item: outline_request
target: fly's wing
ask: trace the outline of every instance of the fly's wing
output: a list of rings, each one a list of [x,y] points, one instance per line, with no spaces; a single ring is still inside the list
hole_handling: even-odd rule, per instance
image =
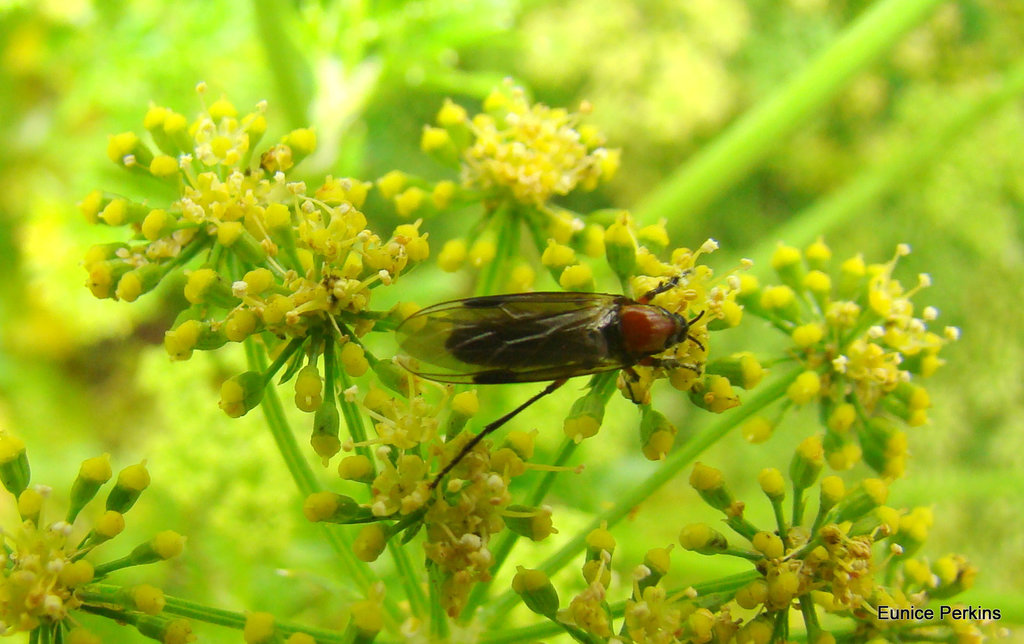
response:
[[[452,301],[428,307],[407,318],[397,330],[401,350],[422,363],[411,370],[423,377],[444,382],[488,384],[493,383],[545,381],[608,370],[623,366],[620,358],[610,353],[605,330],[612,324],[617,324],[617,309],[624,297],[606,294],[553,292],[491,296]]]

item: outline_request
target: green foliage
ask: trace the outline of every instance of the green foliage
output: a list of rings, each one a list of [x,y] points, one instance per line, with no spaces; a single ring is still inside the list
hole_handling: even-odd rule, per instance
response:
[[[912,550],[906,534],[928,533],[923,551],[878,565],[875,582],[916,593],[936,574],[935,605],[955,601],[1003,610],[999,627],[1024,621],[1018,515],[1024,349],[1019,312],[1024,170],[1021,166],[1024,16],[1015,0],[831,2],[667,2],[463,3],[149,3],[10,3],[0,17],[0,251],[7,273],[0,290],[0,431],[25,441],[33,483],[44,481],[58,492],[34,515],[31,498],[6,502],[4,530],[14,530],[18,516],[42,525],[63,516],[82,460],[109,451],[120,465],[145,461],[154,481],[132,508],[124,536],[105,546],[96,565],[126,565],[131,548],[168,528],[189,537],[184,554],[163,564],[124,569],[80,592],[93,615],[74,615],[106,641],[138,641],[182,627],[167,620],[186,614],[207,641],[239,641],[238,627],[254,642],[266,624],[219,607],[272,613],[280,637],[302,629],[322,641],[400,640],[402,622],[413,613],[435,639],[469,623],[489,642],[554,637],[598,642],[609,626],[639,628],[627,605],[636,565],[692,523],[732,529],[723,555],[674,551],[675,564],[646,591],[655,616],[699,639],[731,597],[768,615],[732,607],[750,641],[823,629],[854,642],[849,621],[817,620],[759,531],[786,533],[787,519],[816,530],[844,512],[861,521],[837,540],[852,550],[875,541]],[[396,192],[379,182],[361,203],[346,195],[382,245],[402,239],[407,255],[430,253],[391,272],[398,284],[374,285],[372,305],[310,322],[275,354],[275,339],[258,326],[243,353],[217,327],[235,307],[230,286],[263,260],[261,246],[213,235],[197,253],[139,278],[148,292],[133,303],[98,301],[82,288],[84,249],[131,237],[83,221],[74,205],[97,187],[117,193],[147,213],[177,201],[181,184],[112,165],[102,157],[107,135],[137,130],[150,100],[193,118],[196,82],[205,80],[207,109],[225,94],[244,111],[266,98],[266,131],[253,159],[281,139],[302,157],[296,128],[314,128],[316,148],[287,174],[314,193],[329,175],[371,181],[401,170]],[[683,342],[674,358],[715,375],[637,368],[640,378],[624,396],[653,401],[641,414],[606,378],[584,392],[579,379],[526,410],[490,441],[489,458],[512,471],[522,463],[587,464],[584,473],[527,471],[506,480],[518,534],[544,534],[549,516],[559,533],[533,544],[496,529],[489,547],[498,568],[494,581],[467,564],[444,568],[436,528],[453,525],[452,507],[378,498],[367,485],[337,479],[332,452],[352,439],[383,481],[426,483],[464,438],[538,391],[540,384],[478,388],[480,409],[461,417],[428,385],[409,400],[405,373],[392,363],[392,331],[410,309],[398,307],[495,292],[568,289],[643,294],[663,276],[643,261],[646,247],[674,272],[692,272],[697,301],[665,293],[656,303],[690,317],[713,306],[705,296],[748,256],[762,285],[757,297],[731,294],[746,307],[739,329],[698,333],[709,354]],[[895,272],[906,287],[927,271],[936,286],[914,297],[918,322],[927,303],[964,336],[941,350],[946,365],[927,380],[929,427],[917,427],[910,392],[858,392],[853,433],[838,432],[828,341],[801,345],[793,327],[829,319],[815,308],[815,291],[771,261],[779,239],[799,249],[803,271],[815,268],[808,246],[823,234],[831,244],[835,288],[842,260],[862,252],[868,264],[886,260],[900,241],[914,247]],[[588,190],[532,192],[501,182],[462,124],[435,118],[448,96],[472,114],[505,114],[492,92],[508,75],[569,116],[559,125],[582,134],[575,177]],[[431,420],[460,439],[382,456],[374,448],[381,418]],[[890,481],[889,507],[931,507],[934,526],[919,512],[906,512],[902,537],[886,537],[859,482],[877,471],[896,477],[906,465],[907,476]],[[347,494],[383,519],[367,528],[309,523],[311,492]],[[816,516],[819,462],[809,436],[822,434],[825,469],[862,450],[864,462],[841,474],[851,492],[831,515]],[[246,417],[230,420],[215,405],[224,380],[248,370],[273,383],[264,396],[245,398]],[[190,282],[179,269],[203,264],[222,272],[226,308],[186,301]],[[757,473],[770,466],[803,477],[784,504],[758,499]],[[123,590],[145,581],[169,595],[160,617],[142,617]],[[164,332],[203,326],[187,362],[168,363]],[[685,487],[676,477],[697,459],[718,469],[728,488]],[[753,352],[769,374],[743,392],[736,352]],[[760,297],[773,281],[797,289],[798,307],[786,309]],[[102,524],[103,503],[82,498],[77,537]],[[723,246],[714,256],[671,260],[673,247],[695,248],[711,236]],[[656,594],[694,585],[706,601],[674,603]],[[613,554],[585,543],[604,522],[616,541]],[[905,352],[903,365],[879,364],[920,378],[922,362]],[[781,617],[795,596],[803,616],[788,632]],[[296,437],[314,426],[314,410],[322,430],[315,450]],[[614,255],[617,242],[641,250],[637,264]],[[290,402],[298,378],[305,386],[305,415]],[[602,433],[578,444],[564,436],[583,436],[595,416]],[[793,388],[799,372],[818,374],[817,387]],[[333,345],[330,317],[353,342]],[[342,428],[338,447],[325,429],[336,416]],[[332,388],[317,400],[311,370]],[[513,582],[516,566],[545,574]],[[426,145],[425,123],[447,136]],[[301,250],[281,263],[299,271]],[[762,590],[749,561],[761,558]],[[21,460],[9,479],[28,479]],[[729,511],[747,502],[742,523]],[[786,538],[804,557],[813,549]],[[717,283],[699,274],[712,265]]]

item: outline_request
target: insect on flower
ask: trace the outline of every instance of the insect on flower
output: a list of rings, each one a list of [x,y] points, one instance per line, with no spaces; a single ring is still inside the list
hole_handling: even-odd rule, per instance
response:
[[[552,381],[545,389],[509,413],[484,427],[442,470],[431,484],[433,488],[478,442],[540,398],[556,390],[571,377],[622,369],[635,381],[634,365],[689,367],[670,360],[658,360],[657,355],[688,339],[704,348],[689,332],[693,324],[702,317],[703,311],[690,320],[649,302],[657,295],[676,286],[679,278],[673,278],[636,300],[613,294],[564,292],[544,292],[486,296],[450,301],[428,307],[406,318],[396,331],[401,349],[421,364],[404,364],[412,373],[430,380],[453,383],[495,384]]]

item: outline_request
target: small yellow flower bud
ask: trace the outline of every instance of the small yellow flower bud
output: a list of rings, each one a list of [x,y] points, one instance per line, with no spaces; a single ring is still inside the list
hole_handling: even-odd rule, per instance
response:
[[[73,588],[92,581],[94,577],[94,567],[89,561],[83,560],[79,560],[67,564],[60,570],[59,577],[60,583],[68,587]]]
[[[310,128],[299,128],[287,134],[281,141],[293,150],[293,157],[296,163],[316,150],[317,142],[315,131]]]
[[[261,373],[248,371],[241,374],[231,377],[222,384],[219,405],[229,417],[236,418],[245,414],[257,405],[262,399],[266,384]]]
[[[729,379],[719,375],[709,374],[697,382],[689,389],[689,398],[696,405],[714,413],[721,413],[738,406],[741,401],[733,389]]]
[[[377,187],[384,199],[389,200],[393,199],[396,195],[404,189],[407,183],[408,179],[404,172],[394,170],[389,172],[377,180]]]
[[[854,405],[847,403],[842,403],[834,408],[829,415],[827,422],[827,426],[832,430],[839,433],[846,433],[852,426],[856,419],[856,411]]]
[[[208,109],[209,116],[216,122],[218,122],[225,118],[235,119],[238,115],[237,108],[227,99],[223,97],[211,103]]]
[[[94,523],[93,532],[99,539],[103,541],[111,539],[121,533],[125,527],[125,522],[123,514],[114,510],[108,510],[101,515]]]
[[[814,295],[816,300],[821,304],[830,292],[832,287],[831,280],[828,274],[818,270],[812,270],[807,273],[803,280],[803,286]]]
[[[38,519],[43,505],[44,497],[38,490],[33,487],[28,487],[18,496],[17,503],[18,512],[23,520],[38,524]]]
[[[176,222],[175,218],[166,211],[162,209],[152,209],[145,217],[142,222],[141,231],[147,240],[154,241],[171,232]]]
[[[776,285],[762,289],[760,296],[760,304],[761,308],[772,312],[786,320],[791,321],[795,321],[799,319],[800,311],[795,292],[792,288],[786,285]]]
[[[785,553],[784,545],[781,538],[777,535],[767,532],[762,531],[753,535],[751,542],[753,548],[768,558],[773,559],[782,557]]]
[[[634,271],[637,257],[636,242],[631,229],[631,224],[628,215],[622,215],[613,224],[606,229],[604,238],[605,252],[609,265],[618,277],[623,280],[628,278]]]
[[[467,245],[464,239],[457,238],[447,241],[444,245],[437,259],[438,265],[443,271],[450,272],[455,272],[462,266],[467,256]]]
[[[571,247],[558,243],[553,240],[549,239],[546,248],[542,254],[541,261],[544,265],[553,268],[561,268],[574,263],[576,259],[575,252]]]
[[[801,288],[805,271],[801,254],[799,249],[779,243],[773,253],[771,260],[772,266],[782,282],[791,288],[796,289]]]
[[[511,531],[521,536],[527,537],[533,541],[540,541],[557,532],[553,527],[551,516],[551,510],[546,508],[535,508],[513,504],[506,507],[502,517],[505,524]]]
[[[280,203],[272,203],[265,208],[264,215],[264,222],[268,229],[272,231],[286,228],[291,225],[291,212],[288,207]]]
[[[109,494],[106,500],[106,509],[123,513],[132,507],[144,490],[150,485],[151,478],[144,462],[124,468],[119,474],[114,487]]]
[[[386,546],[387,540],[389,536],[383,526],[379,523],[372,523],[364,526],[360,531],[353,542],[352,548],[354,553],[360,561],[369,562],[374,562],[380,555]]]
[[[679,543],[684,549],[708,555],[725,551],[728,547],[728,543],[725,537],[706,523],[695,523],[684,526],[679,536]]]
[[[146,584],[141,584],[130,589],[130,594],[135,607],[139,610],[150,615],[156,615],[162,611],[166,603],[166,599],[162,590],[154,586]]]
[[[559,607],[557,592],[550,580],[543,571],[526,569],[521,566],[517,566],[517,571],[512,582],[512,589],[522,597],[525,605],[533,612],[554,619]]]
[[[451,405],[453,412],[466,416],[473,416],[477,414],[479,410],[479,399],[475,390],[460,392],[453,397]]]
[[[820,484],[821,489],[820,500],[821,507],[825,510],[829,509],[842,500],[845,495],[845,485],[840,477],[831,475],[823,478]]]
[[[248,612],[246,616],[245,624],[243,630],[243,639],[248,644],[262,644],[271,640],[275,634],[275,619],[272,614],[265,612]]]
[[[795,489],[799,490],[808,488],[816,481],[824,464],[824,451],[821,438],[815,435],[808,437],[801,442],[796,451],[790,466],[790,475]]]
[[[159,178],[173,177],[177,177],[179,173],[179,164],[177,159],[168,155],[158,155],[153,158],[149,165],[149,170],[152,175]]]
[[[225,336],[229,341],[236,342],[241,342],[250,336],[256,331],[259,324],[259,318],[253,311],[246,309],[235,309],[230,313],[225,321],[223,328]]]
[[[431,193],[431,200],[436,210],[443,210],[449,207],[456,194],[458,188],[454,181],[448,180],[444,180],[438,182],[434,187]]]
[[[436,117],[437,123],[442,126],[448,127],[465,123],[467,120],[467,113],[464,108],[446,98]]]
[[[650,407],[641,407],[642,413],[640,428],[642,450],[646,458],[653,461],[664,459],[673,446],[677,429],[664,415]]]
[[[763,603],[767,597],[767,582],[763,579],[756,579],[737,591],[734,598],[739,605],[744,608],[749,610],[754,608]]]
[[[821,382],[819,374],[813,371],[803,371],[790,385],[787,390],[787,395],[795,404],[805,404],[815,400],[821,391]]]
[[[492,261],[495,257],[497,248],[493,240],[489,239],[481,238],[474,242],[469,251],[468,260],[471,266],[478,268]]]
[[[789,605],[795,597],[799,589],[800,580],[798,574],[795,572],[787,570],[779,574],[776,578],[768,580],[768,599],[771,605],[781,607]]]
[[[772,436],[774,430],[774,426],[770,420],[760,415],[751,418],[743,425],[741,431],[744,439],[751,443],[756,444],[762,443],[767,440]]]
[[[369,458],[364,455],[356,454],[344,458],[339,462],[338,469],[338,473],[341,479],[368,483],[372,482],[374,475],[374,471],[372,463]]]
[[[791,334],[795,346],[800,349],[806,349],[820,342],[823,337],[824,332],[822,326],[818,323],[809,323],[795,327]]]
[[[170,530],[166,530],[158,533],[151,541],[153,552],[157,554],[160,559],[166,560],[180,555],[184,548],[186,537]]]
[[[424,126],[421,136],[420,143],[421,150],[427,153],[438,150],[441,150],[453,144],[451,137],[447,130],[443,128]]]
[[[837,293],[840,298],[854,300],[860,295],[865,285],[867,269],[862,256],[858,255],[843,262],[840,266],[840,272],[839,281],[837,287]]]
[[[311,413],[317,410],[323,402],[323,382],[316,364],[310,363],[300,369],[295,379],[295,401],[296,407],[303,411]]]
[[[353,377],[359,377],[366,373],[370,366],[362,347],[355,342],[351,341],[343,344],[340,354],[341,362],[346,372]]]
[[[566,266],[559,277],[559,283],[561,287],[567,290],[581,292],[591,292],[595,289],[595,284],[592,270],[588,264],[576,264],[574,265]]]
[[[69,632],[67,640],[68,644],[103,644],[103,641],[95,634],[83,627],[77,626]]]
[[[759,474],[758,479],[761,489],[770,499],[775,500],[784,498],[785,494],[785,481],[780,471],[775,468],[764,468]]]
[[[402,217],[408,217],[418,210],[422,205],[426,197],[425,191],[419,187],[413,186],[406,189],[394,197],[395,206],[397,214]]]
[[[589,561],[601,560],[601,551],[605,551],[610,554],[613,553],[616,547],[616,542],[614,537],[606,528],[597,528],[588,533],[586,540],[586,559]]]
[[[832,255],[831,250],[820,236],[816,241],[809,245],[805,250],[805,256],[809,265],[814,269],[823,270],[831,259]]]

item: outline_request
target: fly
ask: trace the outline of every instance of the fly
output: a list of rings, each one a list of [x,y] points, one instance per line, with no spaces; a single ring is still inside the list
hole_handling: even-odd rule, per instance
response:
[[[648,302],[657,295],[676,286],[678,279],[672,279],[637,300],[614,294],[563,292],[539,292],[477,297],[445,302],[421,310],[405,319],[396,331],[401,349],[420,363],[405,366],[419,377],[447,383],[492,384],[552,381],[546,388],[509,413],[484,427],[441,471],[431,484],[431,489],[481,440],[534,402],[559,388],[571,377],[623,369],[635,379],[634,365],[664,366],[675,363],[654,357],[687,339],[704,348],[689,332],[703,312],[690,320]]]

